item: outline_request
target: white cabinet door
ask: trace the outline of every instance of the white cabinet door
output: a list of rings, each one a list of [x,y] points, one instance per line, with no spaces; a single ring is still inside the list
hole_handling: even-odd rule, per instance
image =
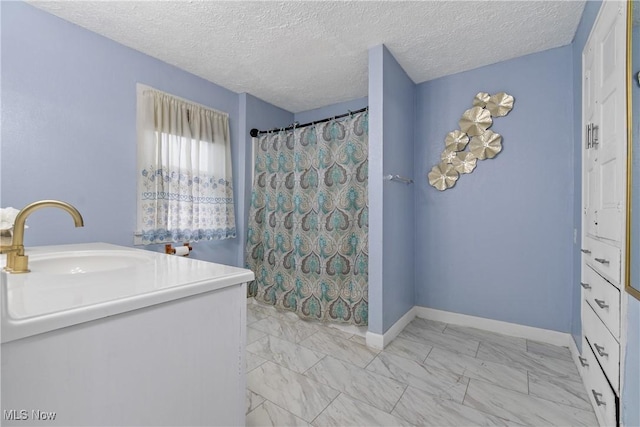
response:
[[[595,231],[595,237],[615,242],[618,247],[622,243],[624,195],[624,172],[625,166],[626,128],[624,123],[626,107],[625,74],[626,70],[625,2],[616,2],[609,7],[603,8],[596,30],[592,36],[590,47],[593,51],[593,71],[591,84],[594,92],[595,102],[585,112],[586,125],[593,124],[591,148],[585,148],[587,152],[587,180],[589,199],[589,208],[586,220],[587,234]]]
[[[598,70],[595,63],[595,56],[596,50],[591,44],[586,46],[583,61],[583,112],[584,116],[583,123],[583,154],[582,158],[583,164],[583,230],[586,235],[595,237],[597,234],[596,230],[597,220],[597,202],[600,191],[600,183],[598,177],[599,168],[596,163],[596,151],[591,148],[591,139],[592,127],[596,121],[596,87],[595,82],[598,78],[597,74]]]

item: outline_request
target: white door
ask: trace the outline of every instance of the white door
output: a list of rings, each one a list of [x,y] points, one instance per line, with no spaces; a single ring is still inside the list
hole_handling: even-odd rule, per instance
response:
[[[595,65],[595,50],[593,43],[589,43],[585,48],[583,59],[583,135],[582,142],[583,154],[582,158],[583,166],[583,184],[582,189],[583,211],[583,233],[592,237],[596,237],[597,211],[597,203],[599,191],[599,183],[598,174],[599,170],[596,166],[596,150],[591,147],[591,143],[594,123],[596,122],[596,99],[595,82],[598,78],[597,74],[598,69]]]
[[[618,2],[618,8],[604,8],[597,28],[590,38],[588,50],[585,54],[585,65],[589,70],[589,85],[584,96],[593,96],[592,102],[585,104],[585,131],[591,125],[589,149],[584,145],[585,155],[583,156],[586,193],[584,211],[585,233],[607,241],[617,246],[621,246],[623,234],[624,182],[626,137],[625,129],[626,94],[625,83],[626,64],[625,45],[626,41],[625,2]]]

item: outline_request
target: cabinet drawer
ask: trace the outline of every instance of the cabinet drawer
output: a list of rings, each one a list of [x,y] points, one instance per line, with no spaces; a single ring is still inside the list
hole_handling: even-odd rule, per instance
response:
[[[619,341],[620,331],[620,291],[603,278],[589,266],[584,266],[583,271],[583,279],[581,283],[583,290],[583,299],[587,301],[594,311],[613,335],[615,339]]]
[[[582,310],[583,331],[596,358],[602,367],[614,390],[617,395],[619,386],[619,345],[589,305],[583,303]]]
[[[582,354],[579,364],[581,370],[583,381],[591,403],[595,411],[600,426],[616,426],[616,397],[607,380],[603,372],[597,362],[595,356],[592,352],[588,342],[583,335]]]
[[[583,260],[590,266],[603,276],[612,282],[615,286],[619,288],[620,282],[620,249],[589,237],[584,237],[582,252],[583,254]]]

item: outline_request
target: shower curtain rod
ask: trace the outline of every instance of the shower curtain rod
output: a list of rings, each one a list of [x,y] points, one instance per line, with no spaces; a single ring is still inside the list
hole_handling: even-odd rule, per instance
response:
[[[335,116],[320,120],[315,121],[300,125],[293,124],[287,127],[283,128],[274,128],[270,130],[261,131],[255,128],[250,130],[250,134],[252,137],[256,137],[260,134],[264,134],[270,132],[283,130],[285,131],[308,126],[333,120],[366,111],[368,110],[368,106],[361,109],[354,111],[350,111],[347,113]]]

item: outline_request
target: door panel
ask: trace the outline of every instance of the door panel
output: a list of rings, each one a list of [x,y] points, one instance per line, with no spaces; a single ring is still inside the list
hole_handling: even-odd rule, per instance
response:
[[[590,87],[586,92],[593,91],[589,95],[592,99],[592,104],[584,109],[586,123],[595,125],[594,142],[590,148],[585,148],[585,183],[588,188],[585,192],[588,196],[584,207],[585,234],[609,241],[619,246],[622,240],[623,200],[622,184],[624,168],[625,125],[622,121],[625,117],[625,100],[624,86],[619,83],[625,80],[625,34],[624,15],[621,8],[609,8],[602,17],[602,25],[599,25],[594,49],[585,56],[590,66]]]

